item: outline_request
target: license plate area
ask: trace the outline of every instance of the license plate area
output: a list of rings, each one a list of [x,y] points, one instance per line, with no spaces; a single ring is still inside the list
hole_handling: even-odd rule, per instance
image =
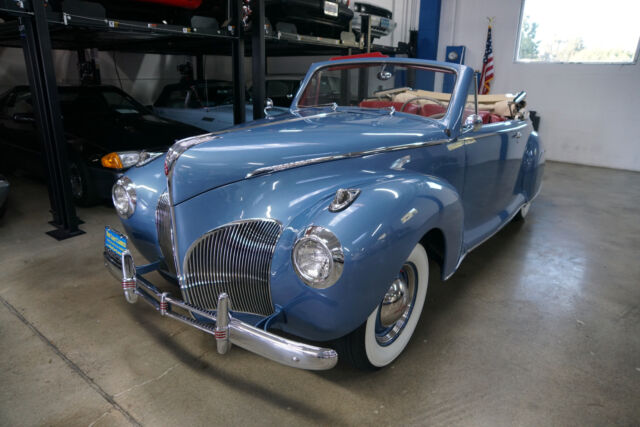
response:
[[[337,17],[338,15],[338,3],[333,2],[324,0],[324,14],[328,16]]]
[[[105,250],[108,254],[116,259],[120,259],[122,254],[127,250],[127,237],[115,230],[107,226],[105,228],[105,233],[104,244]]]

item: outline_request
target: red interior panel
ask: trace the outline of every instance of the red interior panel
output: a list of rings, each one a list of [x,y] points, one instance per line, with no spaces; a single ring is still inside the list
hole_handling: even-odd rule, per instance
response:
[[[187,9],[196,9],[201,6],[203,0],[134,0],[140,2],[155,3],[160,4]]]
[[[375,100],[366,100],[359,103],[360,107],[367,108],[388,108],[392,106],[394,107],[396,111],[400,111],[404,103],[398,102],[387,101]],[[406,105],[403,112],[411,114],[419,114],[419,106],[411,103]]]

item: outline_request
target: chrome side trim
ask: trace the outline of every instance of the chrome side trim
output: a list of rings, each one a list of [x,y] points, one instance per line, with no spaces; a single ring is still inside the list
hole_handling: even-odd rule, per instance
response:
[[[453,141],[453,139],[441,139],[429,141],[412,143],[394,146],[384,147],[364,151],[352,152],[336,155],[319,157],[293,162],[258,168],[246,175],[246,178],[248,178],[303,166],[345,159],[361,157],[378,154],[396,151],[420,148],[448,143]]]
[[[136,273],[135,278],[135,296],[141,296],[143,300],[152,306],[162,315],[179,321],[216,337],[216,341],[222,341],[222,351],[229,350],[230,344],[233,344],[278,363],[295,368],[311,370],[325,370],[333,368],[337,363],[339,354],[333,349],[319,347],[287,339],[255,327],[234,318],[228,312],[226,320],[218,322],[218,314],[196,308],[181,300],[174,298],[168,293],[161,291],[141,275]],[[197,315],[209,322],[200,322],[174,311],[175,307]],[[112,259],[105,254],[105,264],[117,268]],[[228,340],[229,346],[223,344]]]
[[[341,154],[314,158],[293,162],[258,168],[247,174],[244,178],[251,178],[257,176],[294,168],[315,164],[338,160],[361,157],[389,152],[420,148],[454,142],[456,138],[443,139],[405,144],[393,146],[375,148],[371,150],[352,152]],[[525,124],[513,128],[487,133],[483,133],[466,137],[469,138],[478,139],[498,135],[502,133],[509,132],[519,129],[527,125]],[[457,138],[459,140],[465,138]]]

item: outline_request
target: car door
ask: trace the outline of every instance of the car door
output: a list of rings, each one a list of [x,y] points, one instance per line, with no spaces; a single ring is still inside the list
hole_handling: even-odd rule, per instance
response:
[[[41,149],[38,137],[30,91],[26,90],[16,90],[7,97],[2,109],[0,124],[0,131],[3,153],[14,165],[24,168],[30,171],[38,171],[41,167]]]
[[[465,162],[465,180],[463,194],[463,203],[465,214],[465,249],[469,250],[489,237],[507,221],[524,200],[518,185],[520,166],[525,144],[523,136],[524,122],[516,121],[507,121],[483,125],[480,130],[464,134],[458,141],[464,148],[466,157]]]

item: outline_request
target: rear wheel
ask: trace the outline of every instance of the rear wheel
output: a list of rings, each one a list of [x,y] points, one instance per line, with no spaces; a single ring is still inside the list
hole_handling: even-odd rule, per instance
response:
[[[429,270],[428,256],[422,245],[418,244],[413,250],[390,285],[383,299],[370,315],[365,323],[352,333],[342,338],[338,344],[338,350],[342,357],[358,368],[368,370],[375,370],[388,365],[400,355],[408,343],[414,331],[423,308],[428,286]]]

